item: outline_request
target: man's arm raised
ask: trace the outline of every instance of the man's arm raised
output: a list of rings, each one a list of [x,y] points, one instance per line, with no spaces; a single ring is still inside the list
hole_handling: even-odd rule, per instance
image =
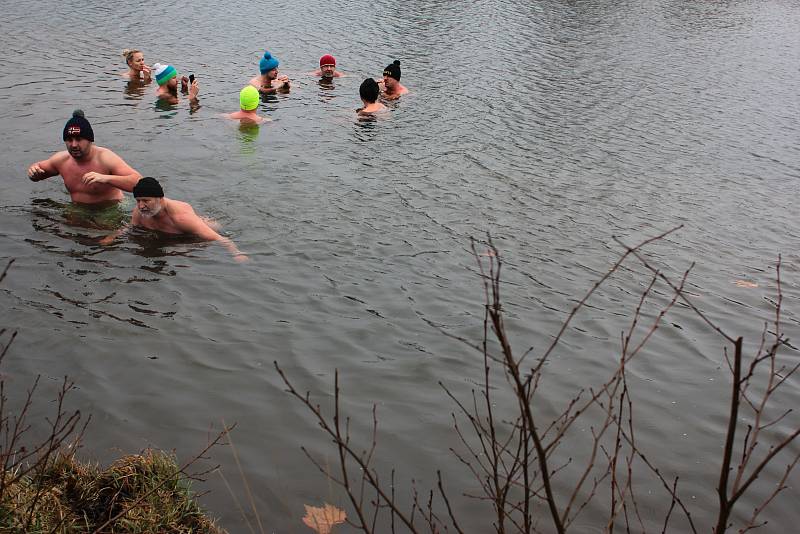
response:
[[[28,176],[31,181],[39,181],[59,174],[59,161],[68,154],[65,152],[58,152],[46,160],[44,160],[34,163],[28,168],[27,173]]]
[[[104,183],[125,191],[131,192],[138,181],[142,178],[141,174],[128,165],[124,160],[109,149],[104,149],[99,156],[99,160],[102,165],[109,170],[109,174],[103,174],[96,172],[90,172],[83,175],[83,182],[87,184],[98,183]]]

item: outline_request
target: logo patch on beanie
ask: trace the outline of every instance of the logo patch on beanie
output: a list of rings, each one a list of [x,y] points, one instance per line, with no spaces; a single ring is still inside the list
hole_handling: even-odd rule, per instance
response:
[[[76,135],[76,136],[81,134],[81,130],[79,126],[75,125],[71,125],[67,130],[67,134],[70,135]]]

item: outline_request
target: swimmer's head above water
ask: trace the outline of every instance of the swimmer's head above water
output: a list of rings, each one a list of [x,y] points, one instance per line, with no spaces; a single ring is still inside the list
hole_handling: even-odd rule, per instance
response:
[[[258,90],[250,84],[240,91],[240,108],[244,111],[251,111],[257,109],[260,99],[260,95]]]
[[[89,122],[85,117],[84,112],[77,108],[73,113],[71,118],[67,121],[64,127],[62,137],[65,142],[70,137],[76,137],[85,139],[94,142],[94,136],[92,128]]]
[[[360,98],[366,103],[373,103],[377,101],[380,91],[378,83],[372,78],[366,78],[360,86],[359,91]]]
[[[320,59],[319,63],[321,76],[330,78],[334,76],[336,68],[336,60],[333,55],[328,54],[324,54]]]
[[[122,51],[122,55],[125,59],[127,65],[132,69],[138,71],[142,71],[144,66],[144,55],[140,50],[136,49],[126,49]]]
[[[67,122],[64,127],[62,137],[66,145],[67,150],[72,157],[76,159],[81,159],[88,153],[90,145],[94,142],[94,136],[92,128],[89,122],[85,117],[83,111],[78,109],[74,111],[72,116]]]
[[[271,71],[276,70],[279,65],[279,61],[271,55],[269,51],[265,51],[264,55],[262,57],[259,62],[259,70],[262,75],[269,73]]]
[[[159,182],[155,178],[149,177],[142,177],[133,188],[133,195],[136,201],[136,206],[141,216],[147,218],[156,216],[162,210],[162,200],[164,196],[163,190]]]
[[[401,76],[400,61],[396,60],[391,64],[384,68],[383,74],[384,78],[388,77],[393,79],[397,81],[400,81]]]
[[[153,64],[153,70],[155,74],[157,84],[160,86],[167,84],[171,80],[177,78],[177,71],[173,66],[169,65],[163,65],[159,63]]]

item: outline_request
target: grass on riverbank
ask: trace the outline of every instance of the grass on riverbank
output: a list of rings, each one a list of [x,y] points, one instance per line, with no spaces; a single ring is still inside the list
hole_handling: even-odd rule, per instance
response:
[[[163,452],[148,450],[140,454],[122,457],[105,470],[96,465],[80,463],[71,454],[56,454],[48,464],[32,476],[25,476],[6,488],[0,503],[0,532],[55,533],[99,532],[152,533],[158,532],[224,534],[202,511],[173,457]],[[129,510],[108,525],[103,525],[125,510]]]

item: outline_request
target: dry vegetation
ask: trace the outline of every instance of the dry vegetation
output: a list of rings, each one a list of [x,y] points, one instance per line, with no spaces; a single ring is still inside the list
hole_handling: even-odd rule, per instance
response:
[[[188,469],[226,436],[231,428],[225,428],[198,454],[181,466],[172,455],[150,450],[119,459],[106,469],[80,462],[74,457],[89,418],[84,419],[79,411],[67,412],[64,406],[65,398],[73,386],[65,377],[60,387],[52,414],[44,420],[31,421],[29,415],[36,399],[39,380],[37,376],[18,410],[12,409],[7,397],[5,382],[0,379],[0,533],[50,533],[57,534],[80,533],[187,533],[220,534],[224,532],[205,516],[197,504],[189,483],[204,473],[189,473]],[[0,364],[9,350],[18,332],[0,328]],[[36,440],[29,436],[32,426],[48,429],[48,438]],[[12,259],[0,275],[1,283],[13,263]]]
[[[723,533],[733,529],[742,534],[764,525],[765,508],[783,491],[800,455],[790,447],[800,433],[796,419],[789,419],[792,410],[776,400],[776,396],[798,370],[796,359],[782,356],[788,344],[782,332],[780,257],[775,268],[774,320],[764,325],[757,353],[747,356],[743,350],[743,338],[720,329],[694,302],[691,294],[683,290],[692,267],[675,280],[653,265],[642,250],[675,229],[631,247],[617,240],[623,251],[619,259],[571,310],[561,327],[541,353],[516,353],[507,333],[502,302],[501,255],[488,238],[485,253],[472,244],[485,292],[484,333],[480,344],[458,336],[454,338],[483,357],[482,386],[465,401],[440,384],[455,406],[454,431],[463,447],[454,452],[460,465],[472,473],[481,490],[480,495],[453,494],[447,491],[441,473],[436,473],[437,486],[421,493],[412,481],[409,497],[399,492],[395,471],[383,473],[374,467],[378,441],[378,418],[373,407],[371,440],[361,444],[350,435],[350,418],[341,412],[338,371],[335,378],[333,404],[329,412],[295,387],[275,362],[289,393],[305,405],[336,447],[338,465],[332,467],[305,452],[318,469],[342,488],[349,505],[348,522],[364,532],[475,532],[475,525],[465,525],[454,510],[453,499],[471,498],[492,517],[495,533],[582,532],[587,527],[576,520],[590,507],[594,518],[604,518],[591,526],[598,532]],[[707,490],[719,502],[711,523],[699,525],[675,475],[669,475],[639,447],[641,435],[635,423],[635,402],[630,393],[626,370],[632,361],[643,356],[645,346],[677,305],[696,316],[720,341],[730,376],[730,404],[719,409],[727,413],[727,431],[719,437],[721,455],[717,480],[708,479]],[[546,365],[573,320],[596,291],[629,261],[646,274],[641,295],[621,336],[615,367],[605,381],[590,388],[576,390],[555,417],[545,415],[536,403],[547,380]],[[755,484],[772,462],[783,464],[782,476]],[[510,395],[516,408],[499,414],[495,397]],[[566,453],[564,444],[582,434],[583,455],[575,458],[573,442]],[[750,510],[735,510],[744,495],[757,504]],[[648,479],[657,492],[642,492],[642,479]],[[575,433],[578,421],[589,433]],[[796,430],[779,431],[787,426]]]

